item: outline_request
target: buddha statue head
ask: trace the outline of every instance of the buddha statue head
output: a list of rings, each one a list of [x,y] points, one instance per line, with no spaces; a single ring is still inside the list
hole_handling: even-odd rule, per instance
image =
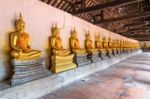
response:
[[[108,40],[110,44],[111,42],[112,44],[112,40],[110,36]]]
[[[101,38],[103,39],[103,42],[107,42],[106,37]]]
[[[25,27],[25,22],[23,21],[21,13],[20,14],[19,19],[16,20],[16,27],[17,31],[20,31],[18,32],[24,31]]]
[[[96,40],[99,41],[101,41],[101,37],[99,33],[96,35]]]
[[[116,38],[116,43],[119,44],[119,40],[117,39]]]
[[[75,28],[74,29],[71,33],[71,35],[73,38],[77,38],[77,32]]]
[[[113,39],[113,43],[116,43],[118,41],[115,39]]]
[[[56,26],[52,25],[52,30],[51,28],[52,34],[52,35],[58,37],[60,32],[59,27],[58,29],[57,24],[54,25]]]
[[[86,38],[87,40],[91,40],[91,36],[89,30],[87,34],[86,33]]]

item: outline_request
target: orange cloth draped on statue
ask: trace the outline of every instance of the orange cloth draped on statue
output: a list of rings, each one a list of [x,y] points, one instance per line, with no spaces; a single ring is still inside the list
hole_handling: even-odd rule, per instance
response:
[[[29,45],[28,47],[29,35],[26,33],[21,33],[20,35],[19,33],[19,38],[17,40],[17,44],[16,44],[18,48],[22,49],[24,53],[25,52],[26,52],[30,50]]]

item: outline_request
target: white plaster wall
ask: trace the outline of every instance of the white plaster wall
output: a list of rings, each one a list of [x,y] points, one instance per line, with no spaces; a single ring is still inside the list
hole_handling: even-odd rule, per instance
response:
[[[111,35],[115,38],[125,39],[125,37],[120,36],[116,34],[102,28],[98,27],[71,15],[67,13],[50,6],[37,0],[1,0],[0,3],[0,13],[1,11],[0,20],[0,81],[1,81],[12,71],[8,68],[12,67],[9,64],[9,51],[10,53],[9,46],[9,33],[15,31],[14,22],[18,17],[19,13],[21,12],[26,23],[26,30],[30,35],[32,48],[42,50],[43,52],[43,56],[47,57],[46,67],[49,67],[48,56],[48,51],[49,47],[48,42],[48,37],[52,34],[50,33],[52,24],[53,23],[57,22],[59,27],[63,27],[61,30],[61,35],[63,42],[64,49],[69,47],[68,40],[70,36],[70,32],[73,27],[75,27],[78,32],[81,47],[85,47],[84,46],[85,35],[89,29],[92,35],[92,38],[94,41],[95,33],[100,33],[105,36],[111,36]],[[133,42],[137,42],[138,41],[132,40]]]

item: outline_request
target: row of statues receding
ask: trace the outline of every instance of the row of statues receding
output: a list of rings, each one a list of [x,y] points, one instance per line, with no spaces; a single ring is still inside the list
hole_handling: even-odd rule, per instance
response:
[[[53,28],[52,26],[52,35],[50,38],[50,46],[52,49],[52,54],[55,55],[66,55],[72,53],[80,53],[93,52],[100,51],[104,49],[113,48],[134,48],[139,47],[139,44],[137,43],[128,42],[124,41],[115,40],[111,41],[113,40],[110,38],[107,40],[104,36],[102,40],[99,34],[96,37],[95,43],[95,47],[94,49],[93,44],[90,33],[86,34],[85,47],[87,49],[81,49],[79,45],[79,41],[77,37],[77,31],[74,29],[71,34],[70,43],[71,51],[64,49],[63,50],[62,42],[61,38],[59,34],[60,32],[60,31],[56,24]],[[41,56],[41,51],[37,50],[35,50],[31,49],[31,47],[30,36],[24,31],[25,29],[25,23],[23,20],[21,14],[20,17],[16,22],[16,32],[11,33],[11,45],[12,51],[11,56],[17,59],[31,59],[36,58]]]
[[[71,50],[64,49],[62,45],[62,41],[60,35],[60,31],[56,24],[55,26],[52,27],[52,31],[51,29],[52,34],[50,38],[51,56],[51,71],[55,73],[78,67],[76,66],[78,65],[74,62],[75,60],[79,62],[79,64],[82,59],[84,61],[81,63],[89,63],[89,59],[87,58],[88,54],[90,58],[90,55],[98,55],[95,53],[104,53],[108,51],[109,52],[114,51],[112,50],[117,51],[125,49],[135,49],[140,47],[138,43],[134,43],[125,41],[117,40],[118,39],[112,40],[111,38],[107,39],[104,37],[101,39],[100,35],[97,35],[96,38],[95,43],[95,47],[93,46],[93,42],[91,38],[91,36],[89,32],[86,34],[85,47],[85,49],[81,48],[79,42],[77,35],[77,32],[74,27],[74,29],[71,33],[70,44]],[[20,17],[16,22],[16,32],[12,33],[11,34],[11,49],[12,47],[11,55],[13,58],[14,59],[18,61],[25,61],[37,59],[41,57],[41,51],[37,50],[34,50],[31,48],[30,37],[25,31],[25,23],[23,20],[21,14]],[[83,59],[86,58],[88,59]]]

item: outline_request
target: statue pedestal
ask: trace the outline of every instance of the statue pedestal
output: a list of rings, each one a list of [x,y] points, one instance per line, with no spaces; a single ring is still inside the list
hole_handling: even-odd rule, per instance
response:
[[[92,59],[90,60],[94,63],[95,62],[101,61],[102,60],[100,56],[98,55],[101,53],[97,52],[95,53],[89,53],[88,55],[88,59]]]
[[[122,48],[120,48],[120,54],[123,54],[124,53]]]
[[[102,50],[101,49],[100,56],[102,59],[103,60],[109,59],[109,55],[108,57],[107,52],[106,50]]]
[[[52,64],[50,65],[52,65],[51,70],[53,73],[57,73],[62,72],[67,70],[72,69],[77,67],[75,63],[73,63],[74,55],[72,54],[70,55],[61,56],[57,56],[53,55],[51,58],[51,60]]]
[[[117,50],[118,49],[112,49],[112,55],[117,56],[118,55]]]
[[[87,58],[89,57],[87,55],[89,54],[85,53],[83,54],[76,54],[74,60],[74,61],[77,65],[78,67],[90,64],[91,62],[91,60]]]
[[[116,48],[118,56],[120,53],[121,55],[120,49],[118,47],[117,50]]]
[[[108,53],[108,57],[111,58],[115,57],[114,56],[113,51],[113,49],[107,49]]]
[[[44,67],[44,58],[37,58],[39,59],[27,60],[18,60],[14,59],[11,61],[14,68],[14,73],[11,80],[11,85],[13,86],[21,84],[34,80],[39,79],[44,77],[49,76],[51,75],[50,71],[49,71],[45,68]]]

